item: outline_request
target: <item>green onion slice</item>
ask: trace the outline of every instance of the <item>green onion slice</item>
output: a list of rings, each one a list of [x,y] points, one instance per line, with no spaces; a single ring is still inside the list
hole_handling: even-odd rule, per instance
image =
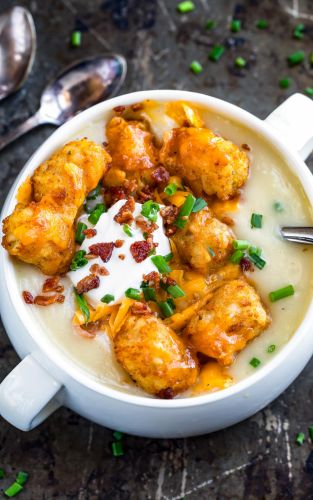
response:
[[[146,301],[156,301],[157,299],[156,293],[155,289],[151,287],[145,286],[146,287],[142,287],[143,294]]]
[[[189,194],[186,198],[186,199],[180,210],[177,218],[175,222],[175,225],[179,228],[183,229],[186,225],[189,217],[192,211],[196,201],[195,197],[193,195]]]
[[[257,358],[255,357],[251,359],[249,363],[253,368],[257,368],[261,363],[261,361]]]
[[[207,202],[202,198],[201,197],[196,199],[194,205],[192,209],[193,214],[194,213],[198,212],[207,206]]]
[[[160,208],[159,204],[156,203],[151,200],[146,201],[142,206],[141,214],[149,220],[153,222],[156,222]]]
[[[0,468],[0,479],[3,479],[5,476],[5,472],[3,468]]]
[[[82,222],[78,222],[75,235],[75,241],[80,244],[82,244],[85,238],[85,236],[83,232],[86,228],[87,230],[87,225]]]
[[[191,12],[195,9],[195,6],[193,2],[188,0],[186,0],[177,4],[177,10],[179,13],[183,13],[183,14]]]
[[[309,96],[313,96],[313,88],[311,87],[307,87],[304,89],[304,93]]]
[[[88,221],[94,225],[98,222],[101,216],[105,211],[106,213],[106,207],[104,203],[100,203],[98,204],[97,204],[93,211],[90,214],[88,218]]]
[[[172,252],[170,252],[170,253],[164,256],[164,258],[166,262],[170,262],[173,258],[173,256],[174,256]]]
[[[22,486],[26,483],[29,477],[29,474],[23,471],[19,471],[16,478],[16,482]]]
[[[305,53],[301,50],[299,50],[290,55],[287,59],[289,66],[294,66],[301,63],[305,58]]]
[[[166,195],[171,196],[175,194],[177,190],[178,187],[176,183],[169,183],[164,189],[165,194],[168,194]]]
[[[74,292],[76,301],[79,308],[85,317],[86,323],[89,321],[90,317],[90,311],[86,300],[83,295],[79,295],[76,289],[77,288],[74,288]]]
[[[233,240],[233,248],[236,250],[244,250],[250,247],[250,243],[246,240]]]
[[[230,30],[235,33],[239,32],[241,28],[241,21],[237,19],[233,19],[230,24]]]
[[[163,301],[158,303],[160,309],[164,317],[169,317],[173,315],[174,311],[174,310],[170,301],[168,299],[167,301]]]
[[[230,257],[229,261],[235,264],[238,264],[244,256],[244,252],[241,250],[236,250]]]
[[[224,53],[225,49],[225,47],[221,45],[214,45],[208,55],[209,59],[214,62],[218,62]]]
[[[132,230],[131,232],[131,228],[128,224],[124,224],[123,227],[123,231],[127,236],[132,237],[133,235]]]
[[[215,257],[216,254],[212,247],[208,246],[207,248],[209,253],[210,253],[211,257]]]
[[[86,252],[85,250],[80,250],[76,252],[71,263],[70,268],[72,271],[76,271],[76,270],[81,268],[88,264],[88,260],[85,258]]]
[[[294,295],[295,291],[293,285],[290,284],[282,288],[276,290],[269,293],[269,298],[271,302],[274,302],[290,296]]]
[[[215,28],[216,26],[216,22],[213,20],[209,20],[205,23],[205,27],[207,30],[211,30]]]
[[[286,89],[290,87],[291,81],[288,77],[285,77],[279,80],[279,86],[284,89]]]
[[[86,198],[88,200],[95,200],[100,193],[101,188],[101,184],[99,184],[91,191],[90,191]]]
[[[7,497],[11,498],[14,497],[23,490],[23,486],[16,482],[15,482],[4,491],[4,493]]]
[[[203,70],[203,68],[200,62],[196,60],[195,60],[191,62],[189,68],[194,74],[200,74]]]
[[[273,204],[273,209],[277,212],[283,212],[284,210],[284,206],[282,202],[276,201]]]
[[[274,344],[270,345],[269,345],[267,349],[267,352],[270,353],[274,352],[276,348],[276,345]]]
[[[249,249],[249,254],[250,256],[254,254],[258,255],[256,256],[261,256],[262,250],[260,247],[250,246]]]
[[[261,19],[257,21],[256,26],[258,29],[262,29],[262,30],[267,28],[268,26],[268,21],[265,20],[265,19]]]
[[[123,437],[123,433],[118,431],[114,431],[113,433],[113,437],[114,437],[116,441],[120,441]]]
[[[180,286],[176,285],[171,285],[167,287],[167,291],[172,297],[177,298],[184,297],[185,295],[185,293]]]
[[[151,257],[151,260],[157,268],[160,273],[167,273],[171,272],[171,269],[164,257],[159,255],[158,255]]]
[[[245,59],[242,57],[237,57],[235,60],[235,66],[240,67],[238,68],[242,68],[246,67],[247,63]]]
[[[115,300],[115,299],[114,295],[110,294],[106,294],[101,298],[101,302],[108,304],[113,301]]]
[[[124,454],[123,445],[121,440],[117,441],[112,443],[112,450],[113,456],[117,457],[125,455]]]
[[[297,434],[296,439],[296,441],[295,439],[297,445],[300,446],[304,443],[305,437],[304,433],[302,432],[301,432]]]
[[[262,228],[262,222],[263,216],[260,214],[253,213],[251,216],[251,228]]]
[[[133,288],[128,288],[125,292],[125,296],[128,298],[136,300],[140,300],[141,296],[141,291],[137,289]]]
[[[313,426],[309,426],[308,429],[309,436],[312,442],[313,442]]]
[[[71,36],[71,46],[74,47],[79,47],[81,44],[81,32],[79,31],[74,31]]]
[[[254,264],[258,269],[262,270],[266,264],[266,262],[263,258],[258,255],[258,253],[249,252],[249,258]]]

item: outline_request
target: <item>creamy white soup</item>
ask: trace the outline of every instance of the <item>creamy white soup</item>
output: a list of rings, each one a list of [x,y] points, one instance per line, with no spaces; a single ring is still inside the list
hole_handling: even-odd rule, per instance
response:
[[[263,269],[254,268],[253,272],[247,272],[246,276],[255,286],[270,314],[272,321],[268,328],[245,347],[237,356],[233,364],[227,370],[235,383],[250,375],[270,361],[284,347],[299,325],[311,300],[313,287],[312,256],[313,249],[309,246],[288,243],[281,238],[279,228],[284,225],[313,225],[312,211],[302,187],[285,162],[272,146],[243,126],[201,108],[200,112],[205,125],[216,133],[240,146],[244,144],[249,146],[247,152],[250,162],[250,172],[249,177],[243,189],[237,206],[230,204],[227,214],[234,222],[232,229],[238,239],[247,240],[253,245],[262,248],[262,256],[266,263]],[[30,306],[29,310],[40,324],[44,335],[57,344],[64,353],[93,377],[106,384],[134,394],[149,395],[134,384],[115,359],[108,335],[101,330],[93,339],[83,338],[72,325],[72,319],[76,308],[72,294],[72,285],[69,278],[61,278],[65,288],[65,304],[55,304],[48,307]],[[28,290],[34,295],[40,293],[44,277],[40,271],[26,264],[16,262],[15,267],[20,290]],[[176,122],[164,114],[164,104],[152,107],[149,113],[154,133],[161,139],[164,131],[174,127]],[[101,144],[105,139],[104,124],[110,115],[89,124],[69,140],[86,137]],[[273,303],[268,300],[269,293],[290,284],[294,286],[295,294]],[[120,290],[126,271],[115,262],[116,270],[114,277],[116,281],[116,290]],[[250,220],[252,213],[262,214],[262,229],[251,228]],[[254,357],[261,362],[256,368],[250,362]],[[194,395],[192,388],[187,394]],[[178,397],[186,395],[182,392]],[[110,288],[115,284],[110,282]]]

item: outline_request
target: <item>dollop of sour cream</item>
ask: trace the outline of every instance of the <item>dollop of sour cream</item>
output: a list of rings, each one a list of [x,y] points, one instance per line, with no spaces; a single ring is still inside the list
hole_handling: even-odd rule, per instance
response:
[[[123,225],[114,221],[114,217],[127,200],[119,200],[106,212],[101,215],[96,225],[92,225],[88,220],[88,214],[82,215],[78,220],[86,224],[88,228],[92,228],[96,230],[96,235],[91,238],[86,237],[79,249],[84,250],[89,254],[89,247],[94,244],[114,242],[117,240],[123,240],[123,245],[119,248],[114,248],[112,255],[109,261],[105,263],[99,257],[89,260],[85,266],[75,271],[70,272],[67,274],[76,288],[78,282],[91,273],[90,269],[92,265],[97,264],[102,267],[106,268],[109,274],[105,276],[99,276],[100,282],[99,287],[86,292],[85,296],[90,304],[95,307],[102,303],[101,300],[105,295],[109,294],[114,296],[114,300],[109,304],[115,304],[120,303],[125,296],[125,291],[129,288],[134,288],[139,289],[143,279],[143,275],[157,270],[149,255],[144,261],[137,263],[130,252],[130,246],[137,241],[143,241],[144,239],[142,230],[136,226],[135,220],[129,225],[131,230],[132,236],[128,236],[123,229]],[[164,232],[163,221],[159,211],[158,213],[156,223],[158,227],[152,234],[154,243],[159,244],[156,248],[156,254],[164,256],[170,253],[171,250],[169,241]],[[136,202],[133,215],[134,219],[141,215],[142,204]],[[123,261],[119,257],[119,255],[125,256]]]

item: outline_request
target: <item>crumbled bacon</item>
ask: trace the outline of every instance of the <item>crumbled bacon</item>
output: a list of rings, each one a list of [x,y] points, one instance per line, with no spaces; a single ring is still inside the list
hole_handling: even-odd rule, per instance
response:
[[[85,255],[85,258],[88,260],[92,260],[97,258],[97,256],[91,253],[89,253]]]
[[[125,260],[125,255],[123,254],[119,254],[118,257],[120,260]]]
[[[158,290],[160,287],[160,281],[161,277],[160,274],[155,271],[153,271],[148,274],[143,276],[143,279],[150,287],[153,286]]]
[[[220,221],[229,226],[234,226],[234,220],[231,218],[227,216],[222,216],[220,219]]]
[[[60,294],[55,294],[53,295],[48,295],[42,296],[44,295],[39,295],[35,297],[34,302],[36,305],[45,306],[47,306],[56,303],[63,303],[65,299],[65,296]]]
[[[137,186],[137,181],[134,179],[126,179],[124,182],[123,187],[128,195],[135,192],[137,190],[138,184]]]
[[[91,290],[99,287],[100,283],[100,280],[98,276],[94,274],[89,274],[78,282],[76,288],[79,295],[83,293],[89,292]]]
[[[143,240],[145,241],[138,241],[134,243],[130,246],[130,251],[134,259],[137,263],[139,263],[145,260],[148,256],[151,250],[151,246],[150,242]]]
[[[93,237],[97,234],[97,230],[92,228],[88,228],[84,230],[83,233],[88,239]]]
[[[131,313],[137,315],[146,315],[151,313],[151,310],[147,304],[137,301],[133,303],[131,307]]]
[[[177,217],[179,212],[179,208],[173,205],[171,205],[161,208],[160,213],[163,219],[163,221],[165,225],[169,225],[173,224]]]
[[[104,276],[108,276],[110,274],[108,270],[103,266],[100,266],[99,271],[99,275]]]
[[[243,272],[247,272],[248,271],[252,272],[254,271],[254,267],[253,267],[252,263],[249,258],[245,257],[243,257],[240,261],[240,267]]]
[[[162,389],[157,395],[158,397],[164,399],[173,399],[174,395],[174,393],[173,389],[169,387],[170,388]]]
[[[113,111],[118,114],[122,114],[125,111],[126,107],[127,106],[119,105],[121,106],[117,106],[113,108]]]
[[[111,196],[111,203],[113,204],[122,199],[126,199],[127,197],[127,195],[123,187],[119,186],[111,186],[108,191]]]
[[[113,242],[110,242],[106,243],[99,243],[91,245],[89,248],[90,253],[101,258],[104,263],[108,262],[111,258],[114,247],[114,243]]]
[[[133,111],[135,112],[144,109],[144,107],[143,103],[139,102],[140,103],[136,103],[130,106],[132,110]]]
[[[149,200],[155,200],[155,198],[153,190],[150,186],[146,186],[142,188],[142,189],[138,194],[138,201],[141,203],[143,203]]]
[[[174,286],[178,283],[175,280],[168,276],[164,275],[163,275],[161,279],[162,283],[167,287],[170,286]]]
[[[119,240],[116,240],[114,244],[116,248],[119,248],[123,246],[124,242],[124,240],[117,239]]]
[[[54,276],[56,277],[47,278],[44,283],[42,287],[42,291],[43,293],[55,291],[53,292],[62,292],[64,291],[64,287],[63,286],[59,284],[60,277],[58,276]]]
[[[159,167],[158,167],[153,170],[151,175],[155,185],[160,186],[165,185],[168,183],[170,176],[169,172],[162,166],[161,166]]]
[[[157,229],[158,229],[158,225],[153,222],[149,221],[145,218],[142,216],[138,216],[136,219],[136,224],[141,230],[149,235]]]
[[[165,235],[170,238],[172,236],[176,233],[177,229],[177,227],[175,226],[168,226],[166,227],[165,228]]]
[[[34,298],[32,294],[28,291],[23,291],[22,294],[24,300],[26,304],[33,304],[34,302]]]
[[[98,265],[100,264],[94,263],[90,268],[90,272],[93,274],[97,275],[105,276],[109,275],[109,271],[103,266]]]
[[[241,145],[243,146],[241,146],[243,150],[250,151],[251,149],[249,145],[245,143],[243,144]]]
[[[99,331],[101,327],[101,320],[100,320],[93,322],[89,322],[80,326],[80,328],[84,330],[84,332],[89,332],[87,333],[92,334],[91,337],[94,337],[97,331]]]
[[[133,219],[133,213],[135,209],[135,201],[133,197],[129,197],[125,204],[122,206],[118,212],[114,217],[114,219],[117,223],[122,224],[128,223],[132,221]]]

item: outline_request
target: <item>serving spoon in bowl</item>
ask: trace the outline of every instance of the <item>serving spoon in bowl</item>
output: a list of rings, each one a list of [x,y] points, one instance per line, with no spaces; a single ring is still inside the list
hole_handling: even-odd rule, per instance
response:
[[[282,227],[281,229],[280,227],[281,234],[283,237],[285,239],[292,242],[306,244],[313,244],[313,227]]]
[[[78,113],[116,94],[124,81],[126,74],[126,61],[123,56],[116,54],[105,54],[91,57],[87,59],[76,62],[65,69],[46,87],[41,97],[40,107],[34,115],[18,126],[0,137],[0,151],[9,144],[19,137],[37,126],[44,124],[50,124],[59,126]]]
[[[32,15],[26,8],[20,6],[16,6],[0,14],[0,101],[21,87],[30,73],[34,60],[36,48],[36,33]]]

